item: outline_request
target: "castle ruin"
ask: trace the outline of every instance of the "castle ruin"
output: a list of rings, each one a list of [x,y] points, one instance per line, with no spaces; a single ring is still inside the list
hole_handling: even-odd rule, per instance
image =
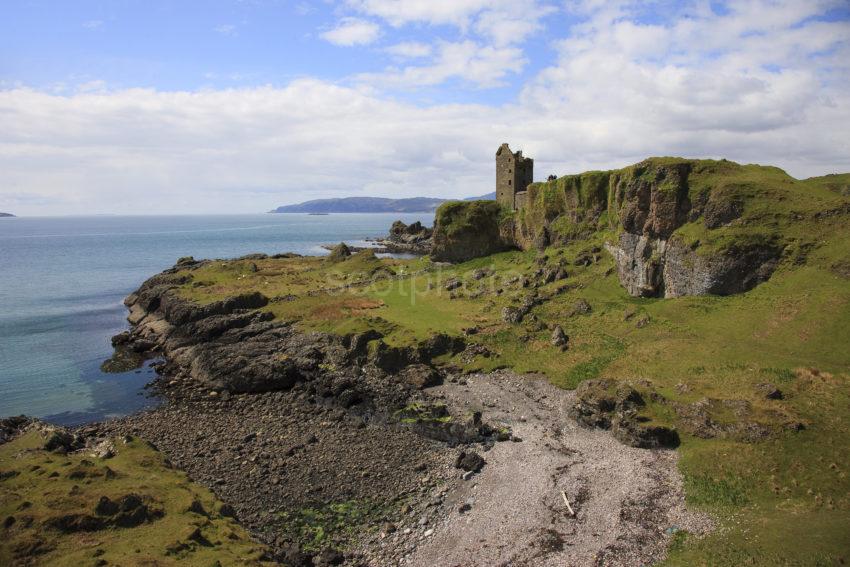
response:
[[[515,210],[523,207],[527,194],[526,189],[533,181],[533,159],[522,156],[522,151],[512,152],[509,147],[508,143],[502,143],[496,153],[496,201]]]

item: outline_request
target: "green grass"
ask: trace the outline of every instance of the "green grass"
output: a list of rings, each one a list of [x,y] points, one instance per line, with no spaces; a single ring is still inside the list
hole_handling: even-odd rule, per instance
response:
[[[246,532],[235,521],[219,514],[221,504],[210,491],[191,482],[185,474],[170,467],[164,457],[145,442],[134,440],[127,444],[116,440],[117,454],[114,458],[103,460],[83,455],[60,455],[42,451],[43,437],[39,432],[32,431],[0,447],[0,472],[9,473],[0,483],[0,518],[14,517],[15,521],[9,528],[3,528],[0,544],[0,565],[27,565],[73,566],[94,564],[95,560],[103,560],[112,565],[213,565],[217,561],[222,565],[261,565],[265,548],[251,540]],[[100,497],[106,496],[114,500],[131,493],[151,499],[151,506],[165,512],[161,518],[133,528],[112,528],[95,531],[64,534],[44,524],[52,518],[75,513],[92,515]],[[194,499],[201,503],[208,516],[187,511]],[[197,528],[207,542],[199,543],[188,538]],[[28,548],[32,555],[28,558],[15,555]]]
[[[510,367],[519,372],[541,372],[559,387],[572,388],[591,377],[647,382],[670,403],[650,402],[643,411],[650,422],[681,426],[672,404],[713,398],[712,418],[724,424],[740,419],[721,400],[745,400],[752,406],[750,418],[775,432],[758,443],[695,438],[682,431],[679,452],[689,505],[713,513],[720,528],[703,539],[687,533],[674,537],[668,565],[823,565],[850,560],[850,347],[850,281],[843,271],[850,255],[850,225],[846,213],[816,218],[820,212],[846,208],[848,175],[796,180],[776,168],[707,160],[691,160],[688,193],[693,203],[707,195],[742,199],[743,215],[730,226],[707,230],[699,218],[673,233],[706,253],[770,241],[784,250],[778,269],[768,281],[739,296],[660,299],[630,297],[620,286],[612,259],[606,252],[591,266],[575,266],[574,261],[591,247],[616,239],[619,211],[611,207],[595,221],[608,227],[584,236],[590,220],[566,214],[595,208],[607,179],[606,201],[611,203],[618,181],[636,175],[652,176],[658,167],[683,163],[681,158],[653,158],[647,167],[593,173],[534,187],[530,210],[510,214],[511,222],[530,222],[537,214],[569,237],[545,251],[547,266],[564,261],[570,278],[540,287],[539,295],[549,298],[517,326],[501,321],[502,308],[519,304],[531,290],[520,285],[520,277],[534,279],[539,254],[533,251],[506,252],[448,267],[434,265],[428,260],[392,261],[361,257],[329,266],[317,259],[262,260],[255,274],[238,262],[212,264],[194,272],[194,279],[179,292],[202,303],[257,288],[270,297],[296,296],[290,301],[273,302],[266,309],[304,329],[343,334],[377,328],[391,346],[411,345],[439,331],[459,336],[466,327],[479,329],[467,341],[483,344],[491,354],[469,360],[463,354],[439,360],[470,371]],[[571,337],[566,352],[550,344],[551,328],[557,324]],[[769,381],[783,390],[783,400],[763,400],[756,385]],[[577,300],[589,301],[593,311],[585,315],[572,314]],[[445,282],[456,277],[464,284],[452,292],[445,291]],[[477,280],[471,276],[484,267],[496,274]],[[801,432],[786,427],[787,423],[804,423]],[[461,214],[449,205],[440,214]],[[505,212],[493,210],[501,223]]]
[[[845,344],[850,322],[850,283],[828,269],[848,249],[839,220],[821,225],[820,243],[804,265],[783,264],[769,281],[744,294],[726,297],[687,297],[666,300],[629,297],[621,288],[607,254],[588,268],[571,263],[589,245],[583,241],[547,250],[548,262],[567,261],[570,288],[531,311],[537,320],[510,326],[501,320],[501,308],[516,304],[529,292],[511,279],[519,274],[531,277],[536,269],[535,252],[507,252],[449,267],[436,267],[423,260],[390,263],[403,276],[351,287],[273,304],[269,307],[277,316],[296,321],[301,328],[343,333],[376,327],[392,346],[410,345],[436,332],[459,334],[463,328],[477,326],[480,332],[468,339],[485,345],[493,355],[465,361],[461,355],[443,360],[471,371],[510,367],[521,372],[544,372],[558,386],[572,388],[585,379],[645,380],[672,402],[691,403],[703,398],[748,400],[752,405],[753,417],[779,433],[760,443],[697,439],[684,434],[679,448],[689,505],[715,514],[721,528],[709,537],[677,537],[668,565],[803,564],[837,558],[844,542],[850,541],[850,448],[845,440],[850,437],[850,353]],[[326,268],[320,262],[296,261],[302,270],[295,276],[280,276],[266,284],[284,294],[287,277],[297,277],[295,289],[305,281],[320,282]],[[644,409],[652,423],[678,424],[670,405],[651,403]],[[566,353],[550,345],[549,325],[560,324],[571,338]],[[783,390],[784,400],[761,400],[755,388],[760,382],[772,382]],[[590,302],[593,311],[585,315],[571,315],[574,303],[580,299]],[[451,299],[443,284],[453,277],[464,282]],[[807,424],[802,432],[785,431],[781,423],[791,420]],[[362,269],[333,275],[356,285]],[[713,417],[722,422],[738,419],[719,405]],[[496,275],[474,280],[471,274],[482,268],[492,268]],[[540,287],[540,294],[552,293],[564,281]],[[801,525],[817,530],[817,537],[803,538]],[[636,321],[646,316],[650,322],[638,329]],[[817,368],[817,377],[800,369]],[[244,288],[244,277],[234,287]],[[309,532],[319,539],[323,531]]]

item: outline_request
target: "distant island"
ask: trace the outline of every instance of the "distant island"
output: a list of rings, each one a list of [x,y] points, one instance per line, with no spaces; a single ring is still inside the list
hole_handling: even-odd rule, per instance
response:
[[[268,212],[275,213],[411,213],[434,212],[446,199],[421,197],[397,199],[374,197],[350,197],[312,200],[297,204],[282,206]],[[495,200],[495,192],[486,195],[464,199],[465,200]]]
[[[8,213],[0,212],[0,218],[5,217],[15,217],[15,215],[10,213]]]

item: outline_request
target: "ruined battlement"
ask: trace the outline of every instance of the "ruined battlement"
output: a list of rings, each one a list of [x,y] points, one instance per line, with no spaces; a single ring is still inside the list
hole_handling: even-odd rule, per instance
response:
[[[533,183],[533,159],[523,156],[522,151],[512,152],[508,144],[503,142],[496,152],[496,200],[500,203],[509,207],[513,210],[520,208],[525,202],[525,192],[529,184]]]

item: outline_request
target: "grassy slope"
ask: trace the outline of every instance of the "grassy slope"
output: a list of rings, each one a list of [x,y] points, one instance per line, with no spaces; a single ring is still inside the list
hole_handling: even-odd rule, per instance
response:
[[[40,432],[32,431],[0,447],[0,471],[20,473],[0,481],[0,518],[15,517],[16,521],[10,528],[2,528],[0,540],[0,565],[26,564],[15,559],[13,553],[16,548],[38,549],[32,555],[31,564],[63,566],[89,565],[100,559],[111,565],[260,565],[263,551],[236,522],[218,514],[220,504],[211,492],[189,481],[185,474],[169,467],[161,454],[142,441],[133,441],[128,444],[117,443],[117,455],[108,461],[80,455],[58,455],[41,450],[43,442]],[[64,534],[43,525],[43,521],[59,516],[76,513],[92,515],[99,498],[104,495],[114,500],[131,493],[151,497],[165,512],[163,517],[141,526]],[[199,500],[209,517],[186,511],[194,500]],[[197,528],[208,542],[200,543],[187,539]],[[179,542],[186,543],[188,547],[172,553],[167,553],[166,547]],[[115,474],[107,478],[107,467]],[[32,518],[32,524],[26,528],[27,518]]]
[[[259,289],[271,297],[295,294],[294,299],[272,303],[269,308],[280,318],[295,321],[303,328],[343,333],[377,327],[391,344],[405,344],[439,331],[456,333],[475,325],[481,331],[471,339],[486,345],[495,355],[464,361],[461,356],[445,361],[470,370],[504,367],[545,373],[553,383],[569,389],[588,378],[645,379],[672,401],[691,403],[704,397],[750,400],[756,419],[781,431],[770,439],[759,443],[698,439],[685,434],[680,448],[689,502],[717,514],[722,528],[703,540],[677,535],[668,563],[672,565],[833,564],[839,557],[850,558],[850,410],[850,349],[846,348],[850,324],[850,280],[840,269],[850,257],[850,234],[846,214],[815,220],[814,213],[846,205],[842,192],[850,175],[796,181],[776,169],[717,162],[697,162],[691,178],[691,193],[707,190],[725,192],[744,199],[743,221],[711,232],[696,222],[681,228],[678,234],[714,246],[762,234],[782,239],[787,249],[782,263],[771,279],[748,293],[727,297],[688,297],[668,300],[631,298],[620,287],[607,252],[588,267],[572,265],[577,257],[616,233],[609,230],[546,252],[549,265],[565,261],[571,278],[539,288],[543,294],[569,283],[569,288],[533,310],[536,319],[512,326],[501,321],[502,307],[518,304],[528,291],[513,279],[537,270],[535,252],[507,252],[449,267],[432,265],[427,261],[377,261],[361,255],[335,265],[316,259],[258,261],[259,272],[250,272],[247,261],[212,264],[194,272],[194,280],[213,284],[195,287],[188,283],[183,293],[199,301],[212,301],[240,290]],[[755,392],[755,384],[771,381],[785,392],[785,400],[766,401]],[[561,324],[570,337],[570,348],[564,353],[549,344],[552,324]],[[676,425],[677,419],[669,406],[651,406],[655,421]],[[778,426],[789,420],[803,421],[807,429],[796,433]],[[588,300],[593,309],[589,314],[572,314],[578,299]],[[458,276],[465,284],[450,295],[443,283]],[[475,280],[473,271],[490,267],[497,275]],[[346,289],[329,292],[343,283],[356,284]]]

